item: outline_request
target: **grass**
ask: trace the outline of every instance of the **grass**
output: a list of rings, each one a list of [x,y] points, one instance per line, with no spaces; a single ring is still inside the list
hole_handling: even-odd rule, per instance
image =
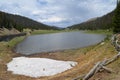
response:
[[[57,33],[64,32],[68,32],[77,31],[79,30],[35,30],[31,32],[31,35],[44,34]]]
[[[41,34],[45,34],[54,33],[61,32],[58,30],[35,30],[31,32],[32,35]]]
[[[25,37],[26,36],[21,36],[23,37],[17,37],[11,40],[11,41],[6,42],[2,41],[4,42],[0,42],[0,57],[3,58],[9,55],[11,55],[12,52],[13,54],[12,50],[16,45],[17,44],[22,41]],[[9,57],[5,59],[11,58]]]
[[[84,32],[89,33],[101,34],[112,35],[114,33],[112,31],[106,30],[88,30]]]
[[[57,33],[62,32],[66,32],[62,30],[35,30],[31,32],[31,35],[44,34]]]
[[[14,48],[16,44],[20,43],[25,37],[26,36],[21,36],[23,37],[17,37],[9,41],[8,42],[8,46],[12,48]]]
[[[101,80],[119,80],[120,78],[119,74],[120,76],[120,57],[119,59],[113,62],[107,66],[107,67],[113,71],[115,72],[111,73],[103,72],[95,74],[91,80],[94,80],[98,78]]]

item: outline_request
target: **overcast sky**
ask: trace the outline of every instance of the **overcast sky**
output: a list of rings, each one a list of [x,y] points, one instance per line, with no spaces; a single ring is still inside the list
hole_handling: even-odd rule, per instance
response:
[[[79,23],[80,23],[87,20],[91,18],[98,17],[108,13],[115,9],[116,4],[116,0],[0,0],[0,10],[6,12],[14,14],[16,14],[28,17],[43,23],[49,25],[61,27],[64,27]]]

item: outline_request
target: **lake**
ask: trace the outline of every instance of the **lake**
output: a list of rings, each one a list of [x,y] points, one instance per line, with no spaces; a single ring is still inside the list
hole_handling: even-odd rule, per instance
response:
[[[17,53],[23,54],[25,55],[29,55],[37,53],[48,52],[60,50],[73,49],[75,49],[85,47],[96,44],[102,41],[103,39],[104,41],[105,35],[95,34],[91,34],[85,33],[82,31],[78,31],[76,32],[65,32],[59,33],[49,34],[37,35],[29,36],[23,40],[23,41],[16,46],[15,51]]]

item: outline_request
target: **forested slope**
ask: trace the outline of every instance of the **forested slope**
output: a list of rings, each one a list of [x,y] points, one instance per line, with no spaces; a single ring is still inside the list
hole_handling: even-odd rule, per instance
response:
[[[95,18],[93,19],[79,24],[73,25],[67,28],[74,29],[87,30],[91,30],[104,29],[111,29],[112,27],[113,18],[114,14],[114,10],[113,12],[111,12],[101,17]]]
[[[44,30],[53,29],[58,29],[56,27],[52,27],[41,23],[33,20],[26,17],[21,16],[19,15],[15,15],[3,12],[0,11],[0,28],[4,27],[9,29],[13,27],[19,30],[22,30],[24,28],[37,29],[46,29]]]

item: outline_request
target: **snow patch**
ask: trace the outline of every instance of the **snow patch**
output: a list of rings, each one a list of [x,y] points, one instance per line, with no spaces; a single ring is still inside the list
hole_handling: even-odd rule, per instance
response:
[[[77,62],[69,61],[62,61],[50,59],[44,58],[34,58],[20,57],[16,57],[18,58],[13,58],[13,60],[7,64],[8,69],[6,70],[11,71],[14,73],[12,74],[26,75],[24,76],[36,77],[47,76],[51,76],[65,71],[69,69],[70,69],[76,65],[77,65]]]

